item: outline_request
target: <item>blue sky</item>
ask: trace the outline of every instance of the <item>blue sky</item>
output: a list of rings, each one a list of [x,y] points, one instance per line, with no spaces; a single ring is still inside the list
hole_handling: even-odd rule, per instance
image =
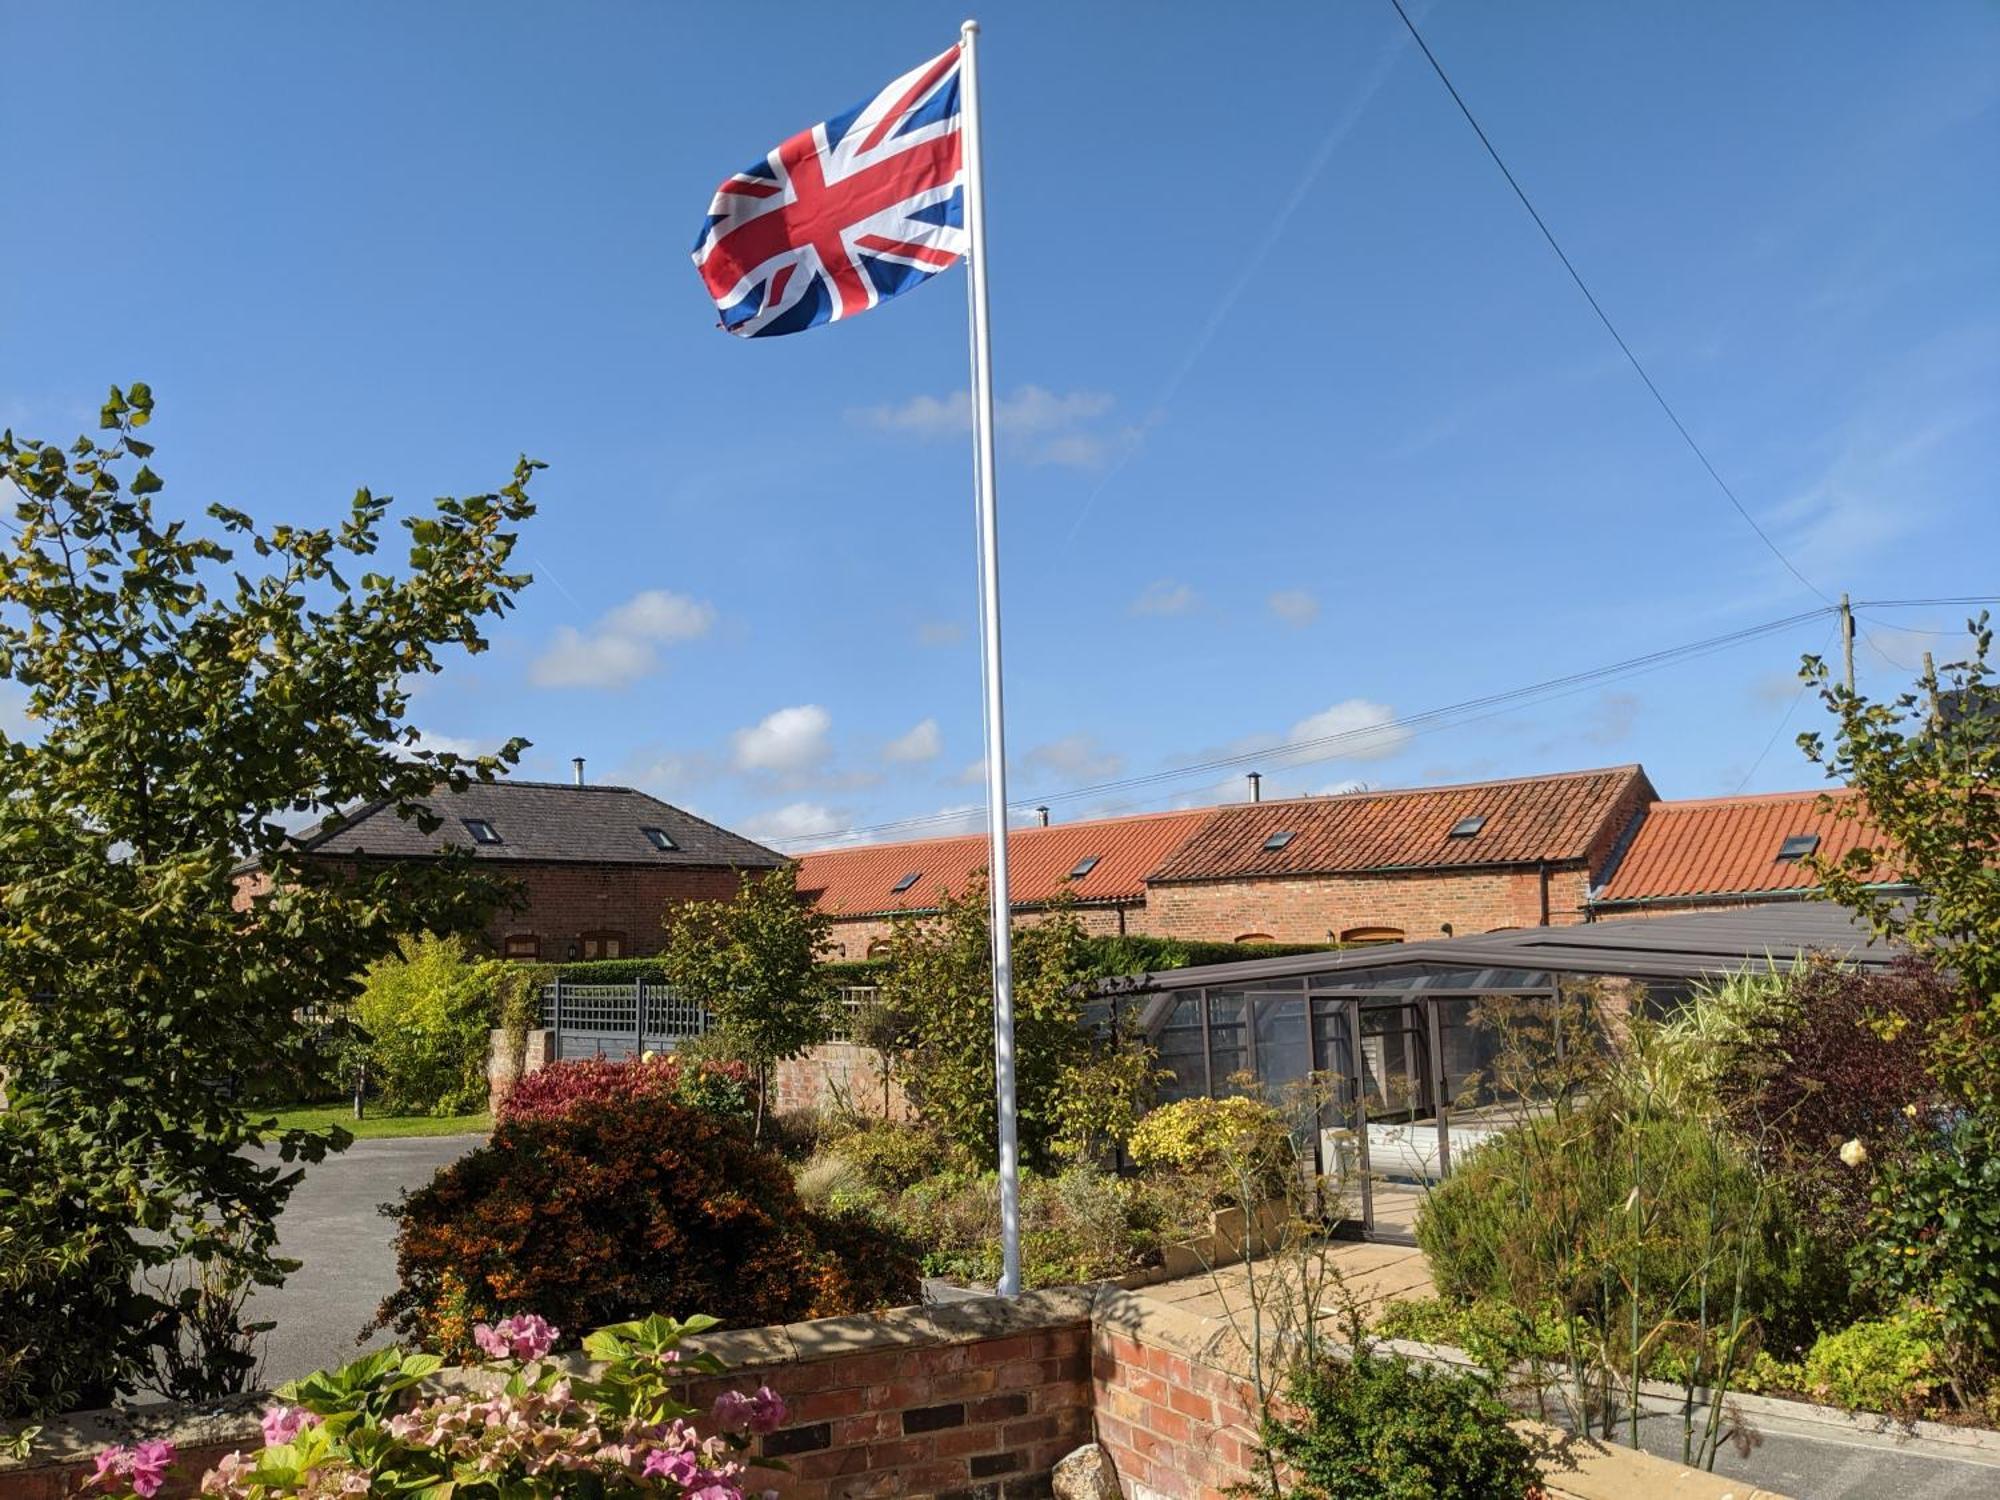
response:
[[[90,426],[107,383],[150,380],[169,506],[229,501],[268,519],[327,520],[360,483],[410,500],[495,486],[522,450],[549,463],[523,553],[538,579],[486,655],[457,665],[418,698],[415,719],[441,745],[528,736],[531,773],[565,777],[569,756],[757,836],[798,841],[935,814],[955,828],[982,794],[961,272],[853,321],[748,345],[720,334],[685,250],[720,177],[950,44],[963,7],[879,2],[866,10],[659,5],[19,6],[6,17],[12,68],[0,112],[12,173],[0,262],[0,423],[58,439]],[[1006,5],[983,18],[1010,742],[1017,796],[1056,796],[1063,818],[1240,796],[1236,770],[1074,795],[1076,789],[1350,729],[1342,757],[1261,756],[1268,794],[1478,778],[1639,760],[1670,797],[1810,785],[1791,736],[1817,718],[1792,679],[1798,653],[1833,645],[1827,622],[1516,710],[1409,733],[1393,719],[1801,611],[1820,602],[1767,553],[1671,431],[1381,0],[1305,6]],[[2000,593],[2000,10],[1981,4],[1480,5],[1442,0],[1412,12],[1520,180],[1719,469],[1791,559],[1825,592],[1872,599]],[[1863,686],[1892,689],[1963,612],[1931,608],[1864,618]]]

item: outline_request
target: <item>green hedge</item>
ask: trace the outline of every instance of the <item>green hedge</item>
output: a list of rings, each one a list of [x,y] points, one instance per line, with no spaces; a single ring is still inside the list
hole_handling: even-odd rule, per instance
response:
[[[1330,951],[1339,945],[1217,942],[1130,935],[1086,937],[1085,946],[1093,975],[1103,977]],[[532,964],[542,982],[559,977],[566,982],[600,984],[665,983],[658,958],[631,958]],[[878,983],[889,966],[886,959],[837,961],[823,966],[838,986],[863,986]]]

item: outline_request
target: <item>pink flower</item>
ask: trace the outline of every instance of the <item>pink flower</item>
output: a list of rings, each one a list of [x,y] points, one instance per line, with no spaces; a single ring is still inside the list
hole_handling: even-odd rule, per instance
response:
[[[711,1415],[716,1426],[723,1432],[738,1434],[746,1432],[750,1429],[755,1403],[752,1398],[739,1391],[727,1391],[718,1395],[713,1403]]]
[[[787,1407],[782,1398],[768,1386],[761,1386],[750,1400],[751,1409],[748,1416],[748,1427],[754,1433],[767,1434],[776,1430],[783,1425],[787,1415]]]
[[[304,1430],[319,1425],[321,1418],[316,1414],[304,1409],[280,1404],[267,1408],[260,1423],[266,1447],[275,1447],[289,1444]]]
[[[496,1325],[476,1324],[473,1338],[482,1351],[495,1360],[510,1358],[523,1362],[538,1360],[550,1350],[560,1335],[560,1330],[538,1314],[527,1314],[506,1318]]]
[[[156,1440],[137,1445],[131,1452],[130,1472],[132,1489],[144,1500],[149,1500],[163,1485],[167,1471],[177,1456],[174,1444],[163,1440]]]
[[[89,1483],[94,1485],[104,1484],[110,1479],[129,1474],[133,1450],[121,1446],[113,1445],[100,1450],[95,1457],[95,1467]]]
[[[698,1472],[698,1465],[693,1455],[686,1452],[671,1452],[661,1449],[655,1449],[647,1454],[642,1470],[642,1478],[665,1478],[684,1489]]]

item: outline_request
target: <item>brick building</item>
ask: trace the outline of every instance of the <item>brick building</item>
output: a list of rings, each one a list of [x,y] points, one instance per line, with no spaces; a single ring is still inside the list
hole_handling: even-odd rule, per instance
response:
[[[1631,766],[1463,785],[1256,803],[1019,830],[1009,837],[1013,904],[1030,916],[1064,888],[1080,901],[1088,930],[1219,941],[1384,942],[1585,921],[1589,897],[1657,795],[1641,767]],[[897,916],[934,911],[939,890],[959,891],[988,860],[982,835],[820,851],[799,860],[800,891],[833,918],[842,957],[861,959],[880,946]]]
[[[444,849],[463,849],[516,884],[520,905],[495,916],[486,934],[492,953],[530,961],[651,956],[663,946],[667,910],[690,899],[727,899],[738,891],[742,874],[783,866],[784,856],[648,795],[627,787],[503,780],[472,784],[456,795],[443,788],[421,804],[441,820],[429,835],[386,804],[371,804],[299,835],[296,846],[308,857],[341,863],[434,858]],[[247,894],[264,878],[254,870],[241,877]]]
[[[1587,903],[1593,919],[1726,909],[1809,898],[1816,885],[1805,857],[1813,854],[1838,861],[1856,847],[1879,848],[1885,842],[1851,790],[1835,789],[1654,803]],[[1896,871],[1886,862],[1871,871],[1870,881],[1882,889],[1904,889]]]
[[[1030,920],[1062,891],[1074,896],[1087,931],[1100,935],[1145,932],[1146,876],[1211,816],[1207,809],[1013,830],[1009,837],[1010,897],[1015,911]],[[898,917],[936,912],[941,894],[959,895],[988,864],[988,842],[983,834],[817,851],[799,857],[799,892],[834,919],[835,957],[853,960],[878,954]]]

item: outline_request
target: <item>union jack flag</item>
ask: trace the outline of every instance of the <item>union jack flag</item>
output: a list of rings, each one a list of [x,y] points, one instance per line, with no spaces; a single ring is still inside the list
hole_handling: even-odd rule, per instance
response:
[[[693,258],[727,331],[745,338],[789,334],[858,313],[911,288],[950,265],[965,252],[960,129],[960,50],[956,45],[854,108],[789,138],[757,164],[726,179],[717,190],[693,249]]]

